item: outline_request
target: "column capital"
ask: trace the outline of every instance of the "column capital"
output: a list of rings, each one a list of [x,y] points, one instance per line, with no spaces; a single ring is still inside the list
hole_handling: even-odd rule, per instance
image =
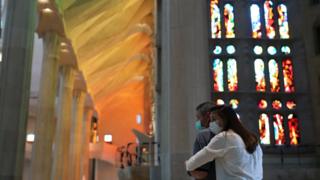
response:
[[[59,54],[60,58],[59,61],[60,65],[65,66],[63,65],[70,66],[71,66],[75,68],[75,69],[79,69],[77,61],[77,58],[70,40],[65,38],[62,38],[60,45],[60,49]]]
[[[78,72],[75,77],[74,84],[74,89],[73,89],[75,94],[78,94],[80,92],[87,92],[87,87],[86,82],[83,75],[81,71],[78,71]]]
[[[52,0],[38,0],[38,10],[39,18],[38,25],[36,31],[38,33],[39,37],[43,37],[46,33],[52,32],[50,33],[55,33],[62,37],[66,37],[66,33],[64,27],[64,22],[62,16],[59,11],[54,1]]]

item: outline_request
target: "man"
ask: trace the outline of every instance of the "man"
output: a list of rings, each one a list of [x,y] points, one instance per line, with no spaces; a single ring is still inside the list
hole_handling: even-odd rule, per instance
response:
[[[223,107],[224,106],[216,106],[211,102],[204,102],[197,106],[196,111],[196,116],[198,120],[196,124],[197,129],[201,129],[198,133],[193,146],[193,154],[197,153],[199,151],[206,146],[215,135],[209,128],[210,121],[214,121],[212,114],[217,110]],[[216,179],[215,168],[215,162],[213,161],[204,165],[193,171],[187,172],[197,180],[214,180]],[[200,123],[201,127],[198,127]]]

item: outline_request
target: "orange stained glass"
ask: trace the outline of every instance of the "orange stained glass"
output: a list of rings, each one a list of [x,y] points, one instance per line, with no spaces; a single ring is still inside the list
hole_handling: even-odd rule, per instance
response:
[[[213,87],[214,91],[223,92],[224,90],[223,72],[223,62],[219,59],[214,59],[213,64]]]
[[[258,107],[261,109],[266,109],[268,104],[267,105],[267,101],[265,99],[261,99],[258,104]]]
[[[277,62],[273,59],[271,59],[268,64],[269,70],[269,74],[270,84],[271,92],[280,92],[280,86],[279,75],[279,71]]]
[[[239,101],[236,99],[231,99],[229,103],[233,109],[237,109],[239,105]]]
[[[214,38],[221,38],[221,19],[220,10],[218,6],[218,0],[211,0],[210,5],[210,9],[211,25],[211,37]]]
[[[228,87],[229,91],[237,91],[238,89],[238,85],[237,68],[237,63],[235,59],[229,59],[227,62],[227,69]]]
[[[272,106],[274,110],[275,109],[278,110],[282,108],[282,104],[281,101],[277,100],[275,100],[272,102]]]
[[[256,91],[265,92],[266,90],[266,84],[264,70],[264,63],[262,59],[256,59],[254,63],[255,74],[256,86]]]
[[[293,109],[297,108],[296,107],[296,105],[295,101],[289,100],[291,101],[287,101],[286,104],[287,108],[292,110]]]
[[[279,30],[280,38],[283,39],[288,39],[290,37],[289,34],[288,16],[287,8],[284,4],[279,4],[277,8],[278,12],[278,20]]]
[[[258,5],[256,4],[252,4],[254,5],[251,5],[250,9],[251,19],[252,33],[252,37],[258,39],[256,38],[260,39],[262,36],[260,14],[260,9]]]
[[[267,116],[268,115],[264,113],[260,115],[259,120],[259,128],[260,140],[261,144],[265,144],[268,145],[270,144],[270,132],[269,121],[269,117]]]
[[[267,0],[266,2],[265,0],[264,6],[265,16],[265,20],[266,34],[269,39],[274,39],[276,34],[275,31],[275,24],[273,10],[273,2],[269,0]]]
[[[274,115],[273,116],[273,122],[274,132],[275,144],[278,145],[284,145],[285,143],[285,133],[283,120],[283,116],[279,115],[281,114],[276,114]]]
[[[283,60],[282,64],[283,70],[284,84],[285,92],[290,93],[294,92],[295,90],[294,84],[293,67],[292,61],[290,59],[286,59],[284,60]]]
[[[290,144],[292,145],[296,145],[300,144],[300,136],[298,120],[296,116],[297,115],[291,114],[288,117],[288,124],[289,130]]]
[[[226,32],[226,38],[233,38],[235,37],[234,26],[235,28],[234,17],[234,11],[233,11],[234,9],[232,5],[228,3],[224,6],[224,20]]]

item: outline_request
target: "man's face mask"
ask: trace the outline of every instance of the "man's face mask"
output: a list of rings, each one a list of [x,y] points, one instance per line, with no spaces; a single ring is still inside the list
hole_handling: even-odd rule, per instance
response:
[[[198,130],[204,129],[203,128],[201,124],[200,120],[197,120],[195,123],[195,128]]]

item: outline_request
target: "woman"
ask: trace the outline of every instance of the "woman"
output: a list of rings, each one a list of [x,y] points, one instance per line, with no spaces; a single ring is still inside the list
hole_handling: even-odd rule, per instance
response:
[[[191,171],[204,164],[215,159],[216,165],[216,172],[217,180],[260,180],[263,178],[262,161],[262,151],[258,143],[258,138],[244,127],[239,120],[234,110],[230,107],[225,106],[213,114],[215,121],[210,123],[210,129],[220,133],[213,138],[207,146],[186,161],[186,167],[187,171]]]

